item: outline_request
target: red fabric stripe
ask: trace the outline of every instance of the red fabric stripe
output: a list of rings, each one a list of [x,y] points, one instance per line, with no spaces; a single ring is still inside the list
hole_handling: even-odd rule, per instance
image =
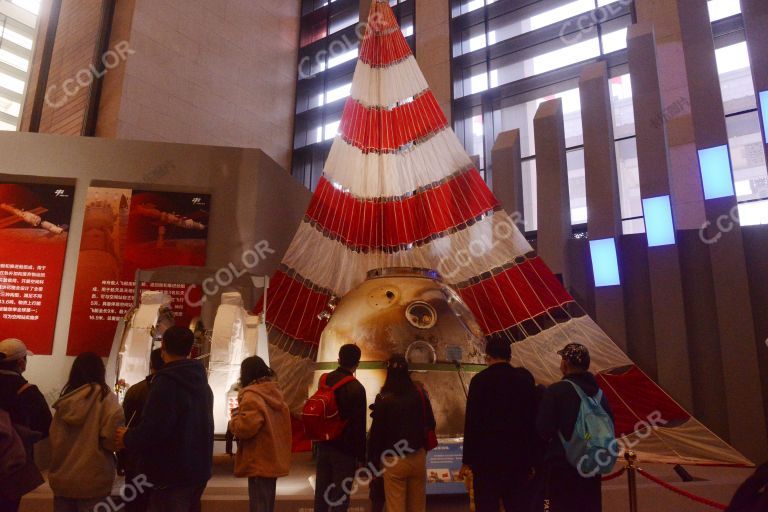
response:
[[[359,59],[373,67],[383,67],[399,61],[411,54],[411,50],[402,33],[392,10],[388,4],[375,2],[371,9],[365,34],[361,47]]]
[[[646,425],[640,422],[648,422],[656,418],[664,420],[657,425],[664,426],[664,422],[671,423],[686,421],[690,418],[689,414],[676,403],[654,382],[640,370],[636,366],[632,366],[628,371],[620,375],[602,374],[597,376],[600,386],[608,400],[615,417],[616,437],[632,433],[640,429],[647,429]]]
[[[318,224],[319,228],[329,232],[348,246],[369,248],[392,247],[418,242],[455,227],[495,208],[498,202],[482,180],[475,169],[461,174],[438,186],[405,198],[386,202],[360,199],[338,189],[322,176],[307,212],[307,216]]]
[[[521,323],[544,313],[549,309],[574,300],[555,279],[555,283],[541,272],[547,267],[536,257],[482,281],[459,290],[461,297],[486,329],[486,334],[507,330]]]
[[[317,345],[322,331],[328,320],[320,320],[316,317],[324,311],[330,299],[330,296],[313,290],[282,271],[277,271],[270,281],[269,295],[270,299],[267,306],[267,321],[281,331],[295,339]],[[261,311],[264,303],[259,303],[256,311]]]
[[[445,128],[449,124],[432,92],[427,90],[412,102],[400,105],[391,110],[385,110],[377,108],[367,108],[352,98],[347,99],[340,124],[340,132],[348,142],[364,151],[393,151]]]

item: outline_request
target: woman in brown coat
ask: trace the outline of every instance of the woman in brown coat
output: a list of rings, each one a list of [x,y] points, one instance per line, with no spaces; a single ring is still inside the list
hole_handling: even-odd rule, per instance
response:
[[[275,503],[276,487],[276,479],[289,474],[292,442],[290,413],[282,393],[277,385],[274,373],[261,358],[254,356],[245,359],[241,365],[241,381],[242,388],[239,394],[239,407],[233,411],[229,426],[230,430],[238,440],[238,448],[235,460],[235,476],[248,478],[250,505],[250,512],[273,512]]]

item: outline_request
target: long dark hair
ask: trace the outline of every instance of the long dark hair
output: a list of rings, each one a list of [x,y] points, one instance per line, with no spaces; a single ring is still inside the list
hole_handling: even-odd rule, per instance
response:
[[[387,362],[387,374],[386,379],[381,391],[383,393],[389,393],[397,395],[404,394],[416,388],[412,380],[409,371],[408,363],[404,356],[400,355],[394,355]]]
[[[267,378],[271,378],[275,376],[274,371],[265,363],[263,359],[257,356],[251,356],[242,361],[241,368],[240,383],[243,388],[253,383]]]
[[[75,359],[71,368],[68,380],[62,391],[62,395],[69,393],[87,384],[97,384],[101,389],[101,399],[105,398],[109,394],[110,389],[106,382],[106,370],[102,359],[96,354],[92,352],[87,352],[79,355]]]

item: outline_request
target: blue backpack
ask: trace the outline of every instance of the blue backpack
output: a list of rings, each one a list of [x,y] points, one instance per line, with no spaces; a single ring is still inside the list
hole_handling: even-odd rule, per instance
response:
[[[582,477],[589,478],[598,475],[606,475],[611,472],[618,457],[619,449],[616,439],[613,421],[601,404],[603,396],[602,389],[593,397],[588,396],[577,384],[566,379],[575,389],[581,400],[580,408],[571,439],[567,441],[560,432],[559,436],[565,450],[567,459],[571,465],[577,469]]]

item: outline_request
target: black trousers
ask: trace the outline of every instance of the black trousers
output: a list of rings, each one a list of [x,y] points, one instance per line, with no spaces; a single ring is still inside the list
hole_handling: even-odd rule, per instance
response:
[[[550,505],[549,512],[602,512],[602,481],[600,476],[589,478],[583,478],[576,469],[569,466],[565,467],[558,466],[545,469],[542,481],[542,487],[536,501],[534,510],[538,512],[545,510],[543,505],[545,500],[549,500]]]
[[[347,492],[353,486],[355,473],[357,468],[355,458],[327,445],[320,443],[317,447],[317,464],[314,512],[345,512],[349,509],[350,497]]]
[[[149,512],[201,512],[201,498],[206,488],[205,484],[201,485],[195,485],[153,489],[148,508]]]
[[[19,510],[21,498],[15,499],[10,499],[0,496],[0,511],[5,512],[16,512]]]
[[[533,493],[528,481],[528,472],[505,468],[484,469],[480,468],[473,468],[473,480],[476,512],[499,512],[501,503],[506,512],[530,512],[532,504]]]

